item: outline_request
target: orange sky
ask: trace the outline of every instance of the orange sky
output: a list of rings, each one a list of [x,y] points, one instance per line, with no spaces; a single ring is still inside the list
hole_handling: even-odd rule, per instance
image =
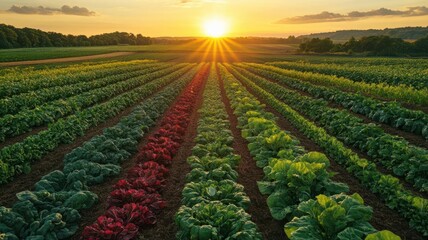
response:
[[[221,18],[228,22],[229,26],[228,36],[280,36],[297,35],[315,32],[333,31],[343,29],[349,29],[390,28],[408,26],[428,26],[428,9],[422,8],[428,5],[428,1],[424,0],[381,0],[377,1],[367,0],[319,0],[315,1],[303,0],[268,0],[264,1],[248,0],[131,0],[124,1],[110,0],[76,0],[72,1],[62,0],[51,1],[47,0],[1,0],[0,5],[0,22],[20,27],[29,27],[65,33],[89,35],[115,31],[126,31],[151,36],[200,36],[204,34],[202,26],[205,20],[211,18]],[[77,12],[62,10],[63,5],[78,6]],[[353,17],[349,12],[358,11],[359,17]],[[410,11],[409,7],[420,7]],[[391,11],[377,11],[383,8]],[[319,15],[327,10],[328,14]],[[43,6],[42,12],[37,6]],[[278,23],[281,19],[285,23]],[[10,9],[15,4],[16,8]],[[26,14],[21,13],[25,10]]]

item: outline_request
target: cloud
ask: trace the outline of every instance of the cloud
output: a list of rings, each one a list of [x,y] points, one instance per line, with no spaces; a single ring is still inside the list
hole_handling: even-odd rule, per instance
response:
[[[84,7],[80,7],[76,6],[72,7],[65,5],[61,7],[61,9],[62,13],[68,15],[88,16],[94,16],[95,14],[95,12],[91,11]]]
[[[360,18],[364,18],[380,16],[399,16],[404,17],[423,16],[428,15],[428,8],[424,6],[419,6],[417,7],[408,7],[407,10],[393,10],[385,8],[382,8],[365,12],[355,11],[350,12],[347,14],[334,13],[325,11],[318,14],[307,15],[281,19],[276,23],[283,24],[302,24],[309,23],[332,22],[350,21],[359,20]]]
[[[67,15],[88,16],[95,16],[95,12],[91,11],[84,7],[80,7],[76,6],[72,7],[65,5],[60,8],[53,8],[40,6],[36,7],[26,6],[18,6],[14,5],[6,12],[9,12],[19,14],[28,14],[45,15],[49,15],[62,14]]]

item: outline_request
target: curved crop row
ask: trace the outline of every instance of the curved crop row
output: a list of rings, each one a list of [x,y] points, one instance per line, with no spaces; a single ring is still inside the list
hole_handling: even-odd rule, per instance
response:
[[[415,187],[422,191],[428,191],[428,176],[425,169],[428,167],[428,151],[423,148],[417,147],[408,143],[405,139],[385,133],[381,128],[373,124],[364,124],[361,119],[350,114],[345,110],[340,110],[328,107],[328,103],[320,99],[315,99],[301,95],[297,92],[285,88],[277,84],[251,74],[250,80],[269,92],[295,109],[305,113],[305,116],[314,121],[326,129],[326,131],[335,136],[347,144],[355,147],[365,152],[374,159],[378,160],[387,168],[392,170],[397,176],[405,176],[407,181],[413,183]],[[242,78],[244,76],[238,75]]]
[[[91,225],[86,226],[82,234],[82,239],[134,239],[137,235],[141,227],[155,223],[156,219],[155,215],[164,207],[166,203],[160,195],[160,190],[165,186],[165,177],[168,172],[166,166],[171,165],[172,161],[182,144],[198,94],[202,88],[203,82],[208,71],[208,67],[204,66],[177,100],[174,105],[166,114],[158,130],[149,137],[147,144],[138,150],[137,161],[137,165],[130,169],[125,179],[121,179],[113,186],[113,190],[107,200],[109,207],[104,215],[98,217],[97,221]]]
[[[257,227],[251,220],[251,216],[244,211],[249,208],[250,200],[244,191],[244,187],[236,182],[238,175],[235,169],[241,157],[233,153],[232,143],[233,139],[227,114],[221,96],[214,63],[211,68],[211,73],[206,86],[203,99],[203,107],[199,110],[200,118],[198,125],[198,134],[196,138],[196,144],[192,150],[192,156],[187,160],[193,170],[186,176],[187,183],[182,192],[182,205],[176,215],[176,222],[179,228],[176,239],[198,239],[202,240],[215,239],[262,239]]]
[[[317,72],[322,74],[333,75],[350,79],[357,82],[378,83],[383,83],[396,86],[405,85],[418,89],[428,88],[428,79],[426,70],[425,71],[416,71],[412,69],[405,69],[395,66],[392,68],[388,66],[372,66],[368,65],[364,66],[346,65],[345,66],[332,64],[333,63],[325,64],[314,64],[298,62],[272,62],[267,64],[269,65],[286,69],[291,69],[301,71]]]
[[[421,111],[410,110],[403,107],[398,102],[384,102],[358,94],[345,92],[335,89],[311,84],[295,78],[292,78],[270,71],[270,67],[263,65],[244,65],[238,64],[238,66],[267,78],[277,81],[290,87],[304,91],[317,98],[320,97],[328,101],[332,101],[354,112],[364,115],[373,120],[378,122],[387,124],[398,129],[400,129],[420,135],[428,139],[428,115]],[[244,71],[240,70],[240,73],[248,77],[248,73]]]
[[[263,168],[265,175],[264,181],[257,182],[261,193],[269,195],[267,202],[272,216],[278,220],[286,220],[285,231],[289,239],[361,239],[377,232],[369,223],[372,215],[372,209],[364,205],[362,198],[356,193],[351,196],[344,194],[349,191],[348,186],[331,181],[332,173],[326,171],[330,164],[329,160],[324,154],[317,152],[306,152],[303,147],[299,146],[299,142],[287,132],[280,129],[273,114],[266,112],[263,105],[230,75],[222,67],[222,74],[226,82],[226,93],[230,100],[233,109],[238,118],[238,127],[242,129],[242,136],[249,142],[248,147],[258,167]],[[319,209],[304,207],[318,203],[314,199],[321,203]]]
[[[380,57],[344,57],[321,55],[292,55],[288,56],[283,56],[283,61],[300,62],[304,62],[312,64],[333,64],[341,66],[382,66],[397,67],[395,66],[411,69],[419,69],[423,70],[428,68],[428,62],[426,59],[418,58],[402,58]]]
[[[34,71],[28,71],[25,69],[22,71],[13,73],[0,77],[0,98],[6,97],[27,92],[50,87],[67,85],[98,78],[104,77],[116,73],[122,73],[125,71],[121,67],[125,66],[136,65],[153,62],[152,60],[136,60],[136,61],[100,63],[94,64],[89,63],[83,64],[78,64],[62,68],[38,70]]]
[[[145,75],[135,77],[131,78],[99,88],[94,89],[68,98],[56,100],[42,105],[36,108],[22,111],[15,115],[7,115],[1,118],[0,119],[0,141],[3,141],[9,137],[16,136],[26,132],[31,131],[31,127],[43,126],[49,123],[55,122],[57,119],[74,113],[122,93],[143,85],[159,77],[175,71],[185,64],[180,64],[166,69],[160,70],[156,67],[150,68],[144,71]]]
[[[311,139],[326,151],[327,155],[340,164],[346,166],[348,171],[356,176],[371,191],[376,194],[385,201],[387,206],[398,211],[401,215],[410,220],[409,225],[426,236],[428,236],[428,204],[428,200],[414,195],[408,191],[400,184],[398,179],[390,175],[384,175],[377,170],[375,164],[361,158],[351,150],[345,147],[340,141],[326,133],[326,131],[306,119],[290,107],[277,99],[272,95],[252,82],[245,78],[239,79],[251,89],[263,100],[279,112],[310,139]]]
[[[29,172],[31,168],[31,163],[42,158],[46,154],[56,148],[59,144],[72,142],[78,136],[83,136],[86,130],[101,123],[114,116],[124,109],[152,94],[153,92],[170,83],[189,70],[193,66],[187,65],[186,67],[126,93],[118,96],[109,101],[84,110],[76,114],[60,120],[50,125],[48,129],[41,132],[35,135],[28,137],[21,142],[5,147],[0,150],[0,183],[4,183],[10,181],[16,175],[23,173]]]
[[[89,81],[81,82],[73,84],[48,88],[43,88],[38,90],[20,94],[0,99],[0,104],[2,107],[0,110],[0,117],[1,117],[7,114],[15,114],[24,109],[32,109],[38,106],[57,99],[62,99],[80,94],[81,93],[89,91],[93,89],[100,88],[127,79],[141,75],[147,74],[147,69],[157,69],[155,67],[159,67],[158,69],[166,68],[168,64],[150,63],[146,64],[125,66],[120,68],[121,72],[119,73],[115,73],[117,70],[113,68],[111,74],[107,76]]]
[[[34,191],[25,191],[17,194],[19,200],[10,208],[0,207],[0,235],[8,240],[29,239],[69,239],[76,231],[81,218],[78,211],[82,209],[88,209],[98,201],[97,196],[88,190],[88,186],[103,182],[106,177],[117,175],[120,170],[119,164],[128,159],[137,149],[138,142],[149,127],[154,126],[157,120],[169,106],[194,75],[196,71],[192,70],[175,81],[160,92],[137,106],[129,116],[123,118],[116,126],[105,129],[102,135],[94,137],[81,147],[75,149],[65,157],[64,171],[54,171],[44,177],[36,183]],[[143,210],[137,209],[141,215],[145,214]],[[136,209],[131,204],[129,208]]]
[[[374,97],[383,99],[394,100],[404,103],[424,105],[428,105],[428,89],[417,90],[410,88],[405,88],[398,86],[390,86],[382,84],[372,84],[361,82],[354,82],[345,78],[321,74],[318,73],[302,72],[294,70],[290,70],[282,69],[277,67],[267,66],[270,71],[293,78],[295,78],[315,84],[333,88],[348,92],[360,93]]]

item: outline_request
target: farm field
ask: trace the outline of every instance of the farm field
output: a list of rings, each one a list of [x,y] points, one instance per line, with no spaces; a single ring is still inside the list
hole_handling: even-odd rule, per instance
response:
[[[0,239],[270,239],[426,239],[428,235],[428,84],[427,59],[292,55],[286,54],[293,46],[274,44],[230,45],[218,39],[184,45],[129,46],[51,49],[19,50],[0,50],[1,62],[82,56],[127,51],[136,53],[127,56],[78,62],[0,68]]]
[[[172,59],[183,57],[189,57],[190,53],[194,55],[202,54],[208,51],[212,52],[214,48],[201,47],[206,42],[210,42],[205,39],[198,39],[185,44],[159,44],[136,46],[111,46],[89,47],[60,47],[38,48],[1,49],[0,50],[0,62],[24,61],[48,59],[86,56],[118,52],[128,52],[138,54],[140,59],[142,55],[149,55],[143,57],[147,59],[158,59],[162,56],[166,56]],[[244,56],[248,54],[252,54],[252,57],[257,57],[273,55],[282,56],[295,50],[298,46],[291,44],[245,44],[238,47],[231,48],[227,50],[226,49],[222,52],[233,52]],[[188,58],[187,61],[197,61],[192,58]]]

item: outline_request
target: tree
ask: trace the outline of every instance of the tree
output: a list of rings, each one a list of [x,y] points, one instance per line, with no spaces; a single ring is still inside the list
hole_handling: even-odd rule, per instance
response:
[[[151,38],[149,37],[144,37],[140,34],[137,34],[136,39],[136,45],[148,45],[152,44]]]
[[[421,38],[414,42],[414,48],[417,53],[428,53],[428,35],[427,37]]]
[[[305,42],[301,43],[299,47],[300,49],[301,50],[305,52],[310,52],[323,53],[328,52],[332,50],[334,46],[334,44],[331,39],[328,38],[324,39],[316,38],[312,38],[312,39],[304,41]]]

